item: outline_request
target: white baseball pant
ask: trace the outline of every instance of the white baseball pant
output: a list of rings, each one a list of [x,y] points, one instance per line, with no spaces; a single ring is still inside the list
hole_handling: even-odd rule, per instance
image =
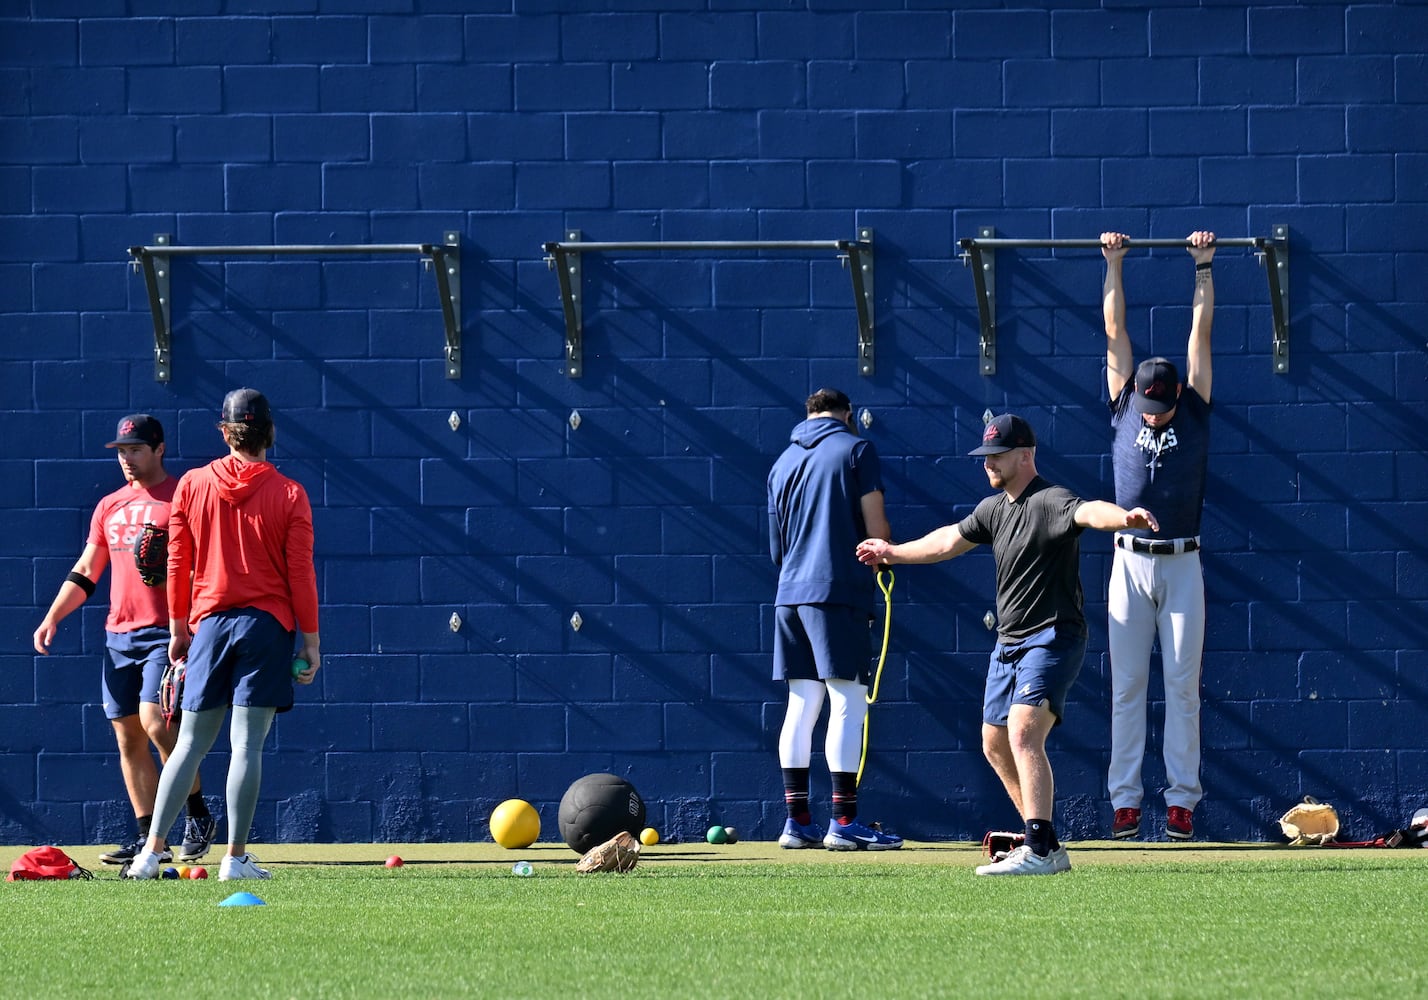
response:
[[[1200,689],[1205,621],[1204,584],[1199,552],[1159,555],[1115,548],[1108,590],[1108,632],[1111,673],[1111,759],[1107,778],[1112,808],[1140,808],[1144,792],[1141,771],[1145,754],[1151,650],[1158,633],[1160,642],[1165,705],[1163,755],[1168,785],[1165,794],[1165,804],[1193,810],[1203,796],[1200,774],[1201,754]]]

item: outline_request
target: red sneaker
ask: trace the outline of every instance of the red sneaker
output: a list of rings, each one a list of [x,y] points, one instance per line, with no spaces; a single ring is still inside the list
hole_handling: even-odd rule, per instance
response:
[[[1137,808],[1122,808],[1115,810],[1112,831],[1112,839],[1128,839],[1136,836],[1140,833],[1141,815],[1141,810]]]
[[[1178,840],[1189,840],[1194,836],[1192,811],[1181,806],[1170,806],[1167,811],[1167,834],[1170,838]]]

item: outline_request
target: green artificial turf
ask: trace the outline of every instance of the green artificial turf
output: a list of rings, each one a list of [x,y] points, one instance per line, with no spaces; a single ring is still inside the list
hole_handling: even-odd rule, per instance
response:
[[[537,856],[532,878],[511,875],[509,859],[421,863],[390,871],[375,863],[283,863],[267,882],[122,882],[109,870],[90,882],[7,884],[0,888],[0,978],[10,996],[433,997],[1097,997],[1418,997],[1428,991],[1428,851],[1266,852],[1213,862],[1170,851],[1145,852],[1129,862],[1073,849],[1074,871],[1054,877],[989,879],[973,876],[974,851],[832,856],[824,851],[713,865],[696,856],[650,861],[628,875],[576,875],[571,854]],[[254,891],[267,905],[220,908],[217,903],[239,891]]]

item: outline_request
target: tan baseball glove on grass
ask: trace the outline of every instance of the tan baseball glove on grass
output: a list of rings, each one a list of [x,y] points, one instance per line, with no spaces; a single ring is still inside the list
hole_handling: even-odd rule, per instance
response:
[[[638,862],[641,845],[630,833],[622,831],[610,839],[586,852],[577,864],[576,871],[581,873],[613,871],[619,873],[629,872],[635,868]]]
[[[1323,845],[1335,840],[1339,831],[1339,818],[1335,809],[1329,804],[1319,802],[1310,796],[1306,796],[1304,802],[1295,805],[1278,820],[1284,834],[1290,838],[1290,846]]]

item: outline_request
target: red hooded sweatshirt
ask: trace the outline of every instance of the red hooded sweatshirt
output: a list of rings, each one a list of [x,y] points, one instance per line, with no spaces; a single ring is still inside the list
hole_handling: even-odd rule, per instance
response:
[[[313,554],[313,529],[310,503],[304,488],[265,461],[242,461],[231,454],[181,476],[170,508],[167,591],[171,618],[188,620],[190,631],[196,632],[200,622],[213,612],[248,607],[269,612],[291,632],[295,627],[307,635],[318,631],[318,604]]]

